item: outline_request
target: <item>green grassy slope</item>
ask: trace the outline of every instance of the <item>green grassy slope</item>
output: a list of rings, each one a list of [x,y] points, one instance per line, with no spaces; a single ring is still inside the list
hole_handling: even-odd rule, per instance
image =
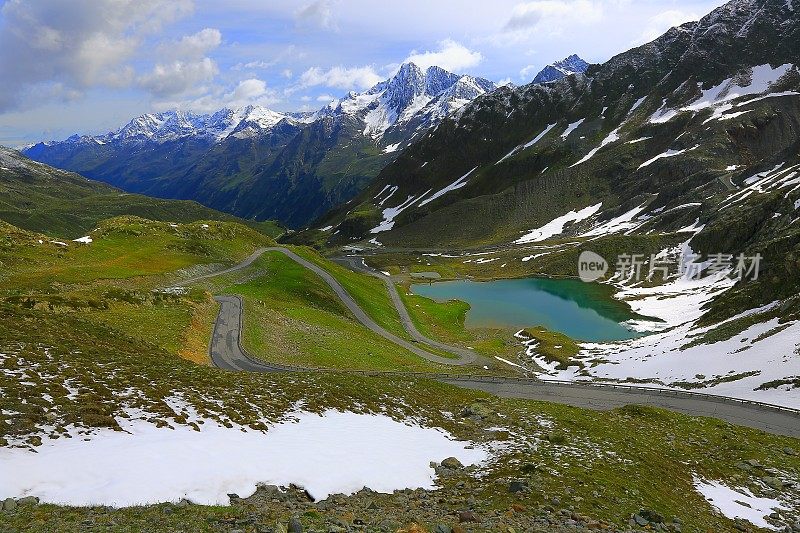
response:
[[[311,367],[371,370],[443,371],[448,368],[430,363],[369,331],[354,319],[332,290],[315,274],[278,252],[264,254],[244,275],[213,282],[213,292],[243,295],[245,302],[243,345],[254,355],[267,361]],[[350,286],[364,287],[359,283]]]
[[[630,407],[607,412],[601,417],[591,411],[545,403],[495,398],[433,382],[331,375],[274,375],[226,373],[178,360],[163,349],[93,323],[76,314],[56,315],[47,311],[3,304],[0,309],[6,319],[0,322],[3,358],[0,370],[27,369],[26,386],[0,372],[3,439],[12,443],[38,427],[51,427],[49,434],[60,435],[68,423],[113,427],[123,404],[148,410],[152,422],[174,425],[188,423],[162,401],[178,395],[206,418],[262,429],[264,421],[280,420],[301,401],[305,410],[354,409],[364,412],[382,412],[445,428],[458,438],[501,443],[495,460],[477,472],[464,472],[445,478],[431,503],[413,513],[398,495],[370,495],[369,502],[353,503],[353,510],[370,506],[370,516],[393,517],[401,527],[419,521],[426,528],[458,521],[452,512],[474,497],[476,515],[495,518],[503,530],[532,531],[535,518],[569,507],[576,513],[624,527],[630,515],[643,507],[682,521],[684,531],[733,531],[733,522],[720,516],[692,490],[692,474],[765,493],[760,480],[764,467],[797,473],[800,459],[783,451],[798,446],[797,439],[778,437],[712,420],[688,417],[655,409]],[[167,530],[217,531],[233,529],[235,520],[243,519],[267,528],[299,511],[304,526],[322,528],[348,504],[332,509],[306,502],[294,507],[277,503],[220,507],[156,505],[126,509],[74,508],[44,505],[0,513],[0,529],[7,531],[78,531],[89,523],[108,531]],[[462,417],[465,408],[478,402],[487,415],[478,421]],[[530,490],[519,495],[507,491],[509,479],[525,481]],[[747,460],[756,460],[763,468],[740,467]],[[76,395],[68,395],[63,381],[67,377]],[[26,443],[36,445],[36,436],[29,436]]]
[[[430,529],[437,523],[455,524],[454,512],[473,498],[475,513],[492,519],[500,530],[532,531],[536,518],[565,507],[609,524],[626,525],[630,515],[643,507],[683,521],[685,531],[728,531],[734,523],[717,515],[692,489],[692,474],[767,493],[760,479],[762,470],[738,466],[750,458],[792,476],[800,469],[800,460],[783,449],[800,447],[797,440],[653,409],[623,408],[598,417],[595,412],[544,403],[502,399],[423,380],[370,378],[340,374],[310,375],[270,375],[222,372],[178,357],[189,346],[207,346],[209,330],[196,325],[214,318],[209,292],[199,287],[181,295],[153,290],[198,274],[229,265],[272,241],[250,228],[226,221],[177,225],[124,216],[101,223],[92,244],[54,245],[45,236],[0,223],[0,446],[37,446],[42,435],[64,438],[71,428],[117,427],[128,413],[141,409],[154,424],[190,424],[185,415],[170,408],[169,400],[178,396],[204,418],[263,430],[267,422],[281,420],[301,402],[305,410],[351,409],[363,412],[380,412],[448,430],[458,438],[495,444],[495,458],[478,472],[466,471],[444,478],[432,504],[413,512],[399,495],[371,495],[369,503],[355,499],[351,509],[371,508],[370,515],[394,518],[400,527],[417,522]],[[356,326],[322,283],[281,256],[270,254],[247,270],[218,281],[223,289],[242,292],[252,315],[269,327],[279,329],[301,348],[301,356],[348,362],[354,366],[408,367],[401,353],[389,351]],[[72,508],[44,505],[0,513],[0,529],[7,531],[78,531],[89,523],[109,531],[227,530],[240,518],[266,528],[298,511],[306,527],[324,528],[336,513],[307,501],[294,507],[272,502],[266,505],[218,507],[156,505],[128,509]],[[444,309],[424,309],[450,321],[463,320],[463,308],[451,305]],[[507,491],[509,479],[525,480],[530,490],[516,495]],[[354,292],[366,294],[372,287],[355,278],[349,282]],[[484,418],[464,417],[466,408],[479,402]],[[458,325],[441,330],[444,337],[461,338]],[[313,352],[324,331],[325,353]],[[298,329],[284,328],[290,320]]]
[[[16,152],[0,147],[0,219],[21,228],[64,238],[79,238],[98,226],[99,221],[121,215],[133,215],[148,219],[177,222],[188,222],[201,220],[242,221],[235,217],[203,206],[193,201],[162,200],[136,194],[130,194],[105,184],[89,180],[77,174],[63,171],[30,160]],[[268,235],[276,238],[283,233],[283,228],[275,222],[268,221],[259,223],[247,223]]]

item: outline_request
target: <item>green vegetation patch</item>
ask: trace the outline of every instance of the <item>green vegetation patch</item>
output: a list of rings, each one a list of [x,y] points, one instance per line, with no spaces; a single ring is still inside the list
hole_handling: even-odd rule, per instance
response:
[[[583,362],[572,359],[580,352],[580,347],[570,337],[558,332],[551,331],[541,326],[526,328],[518,334],[526,340],[536,340],[535,350],[545,360],[552,363],[557,363],[557,369],[564,370],[571,366],[576,366],[583,368]]]
[[[256,261],[248,270],[229,279],[214,281],[214,292],[243,295],[245,301],[243,343],[250,353],[266,361],[300,366],[366,370],[443,371],[446,367],[429,362],[368,330],[354,318],[335,293],[319,276],[279,252],[268,252]],[[364,284],[356,287],[369,291],[373,286]],[[245,281],[239,283],[236,276],[243,276]],[[350,283],[354,288],[358,282],[351,279]],[[369,308],[376,313],[374,305]]]

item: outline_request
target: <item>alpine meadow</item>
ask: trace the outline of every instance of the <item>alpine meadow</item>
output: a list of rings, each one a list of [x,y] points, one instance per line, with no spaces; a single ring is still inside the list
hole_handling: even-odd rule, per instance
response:
[[[526,0],[371,3],[343,0],[210,3],[202,0],[5,0],[0,5],[0,527],[1,532],[453,533],[480,532],[800,532],[800,0]]]

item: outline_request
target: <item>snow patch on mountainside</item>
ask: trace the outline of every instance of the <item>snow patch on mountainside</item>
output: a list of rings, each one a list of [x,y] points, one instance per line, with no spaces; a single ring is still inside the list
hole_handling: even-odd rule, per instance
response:
[[[464,187],[467,183],[467,179],[478,167],[476,166],[455,181],[449,185],[443,188],[424,200],[419,203],[419,208],[435,200],[448,192]]]
[[[700,145],[697,145],[692,148],[686,149],[674,150],[670,149],[665,152],[658,155],[646,161],[639,166],[637,170],[648,166],[660,159],[678,156],[692,150],[699,148]]]
[[[531,147],[538,143],[541,139],[549,133],[556,125],[555,123],[549,125],[538,135],[530,141],[524,144],[522,148],[523,150]]]
[[[586,364],[583,370],[574,366],[562,371],[545,364],[546,371],[539,376],[543,379],[574,380],[592,379],[602,381],[647,380],[652,387],[677,387],[676,383],[696,384],[702,392],[755,400],[793,407],[800,405],[800,392],[787,385],[757,390],[763,383],[800,375],[800,359],[796,355],[800,347],[800,320],[781,325],[778,318],[765,319],[726,340],[689,346],[690,342],[719,325],[703,327],[694,326],[703,313],[703,306],[735,284],[726,271],[697,278],[696,273],[706,268],[706,264],[697,264],[695,268],[688,268],[665,284],[649,287],[626,285],[617,280],[619,290],[616,297],[628,303],[637,314],[664,320],[657,332],[635,339],[611,343],[582,343],[579,357]],[[690,259],[694,255],[687,242],[673,250],[664,250],[665,256],[674,257],[676,253]],[[773,308],[775,304],[748,311],[726,320],[723,324],[741,317],[761,314]],[[528,352],[535,362],[539,362],[534,348]]]
[[[386,146],[383,150],[383,153],[391,153],[397,151],[401,143],[394,143],[396,144],[391,144]]]
[[[640,107],[642,103],[646,100],[647,96],[643,96],[636,101],[631,108],[628,113],[628,115],[631,115],[634,111]]]
[[[542,131],[531,140],[526,143],[519,145],[514,148],[502,158],[494,164],[498,164],[520,151],[524,150],[533,146],[536,144],[554,128],[558,124],[554,123],[546,126],[544,130]]]
[[[600,210],[602,203],[586,207],[577,211],[572,210],[564,215],[558,217],[537,229],[532,230],[528,233],[514,242],[518,244],[522,244],[542,241],[554,236],[559,235],[564,231],[564,226],[571,222],[576,222],[588,219]]]
[[[394,226],[394,219],[407,208],[411,206],[417,201],[425,197],[430,191],[430,189],[418,196],[409,195],[406,200],[396,207],[387,208],[383,210],[383,220],[379,225],[370,230],[373,234],[391,230]]]
[[[722,118],[724,112],[734,107],[726,102],[750,95],[763,95],[759,98],[764,98],[772,96],[771,94],[763,94],[771,90],[774,85],[789,72],[797,69],[795,65],[789,63],[773,68],[768,64],[755,66],[735,77],[726,79],[709,89],[703,89],[703,83],[699,81],[697,87],[700,92],[700,96],[687,105],[676,109],[667,108],[666,99],[662,102],[662,107],[648,119],[652,123],[662,123],[667,122],[676,116],[680,112],[692,111],[697,112],[708,108],[726,105],[725,111],[716,111],[712,119]],[[786,93],[775,93],[775,95],[784,95],[797,94],[790,91]],[[759,100],[754,99],[738,105],[743,105]]]
[[[786,197],[800,187],[800,164],[790,166],[784,168],[784,164],[780,164],[768,171],[759,173],[745,179],[744,182],[745,187],[729,195],[722,203],[720,209],[724,210],[754,195],[763,194],[778,190],[790,189],[785,194]]]
[[[607,145],[616,141],[619,140],[619,131],[621,128],[621,126],[609,133],[609,134],[601,143],[600,145],[593,149],[581,159],[577,162],[570,166],[570,168],[577,166],[589,160],[601,149]]]
[[[569,124],[565,131],[561,135],[562,140],[566,140],[568,136],[584,122],[586,118],[582,118],[575,122]]]
[[[723,515],[731,519],[743,519],[760,528],[771,529],[778,529],[764,518],[776,511],[782,511],[789,510],[785,503],[773,498],[756,497],[745,487],[734,489],[718,481],[708,481],[694,476],[694,489],[699,493],[715,508]]]
[[[640,205],[595,227],[582,235],[586,237],[602,236],[634,229],[641,224],[633,219],[646,208],[644,205]]]
[[[795,66],[791,64],[785,64],[775,68],[767,64],[753,67],[748,84],[730,78],[707,90],[701,89],[703,95],[683,110],[697,111],[716,104],[748,95],[762,94],[770,90],[771,85],[775,83]]]

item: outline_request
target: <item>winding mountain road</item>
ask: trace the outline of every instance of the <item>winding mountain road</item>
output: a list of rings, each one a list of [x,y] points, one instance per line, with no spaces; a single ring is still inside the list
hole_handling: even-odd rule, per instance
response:
[[[377,278],[383,281],[405,329],[416,342],[420,342],[457,356],[462,360],[473,362],[477,360],[477,354],[471,350],[454,346],[426,337],[418,331],[390,276],[381,273],[367,266],[362,257],[352,256],[348,256],[334,259],[334,261],[351,269]]]
[[[380,372],[346,371],[364,375],[390,377],[417,377],[437,380],[470,389],[480,390],[500,396],[545,401],[598,410],[607,410],[630,404],[648,405],[696,416],[712,417],[776,434],[800,437],[800,410],[786,408],[757,402],[704,394],[647,387],[606,384],[542,381],[536,379],[445,374],[420,374],[396,372]],[[327,370],[287,366],[262,362],[247,354],[241,344],[243,304],[240,296],[219,296],[215,298],[220,304],[209,351],[213,364],[225,370],[261,372],[324,372]],[[182,282],[181,286],[205,279],[243,269],[250,265],[265,252],[280,252],[319,275],[334,291],[362,324],[396,344],[416,353],[425,352],[421,356],[431,360],[439,359],[446,364],[468,364],[476,359],[465,357],[456,360],[435,356],[381,328],[364,312],[341,285],[328,272],[284,247],[261,248],[244,261],[226,270],[201,276]],[[390,279],[386,286],[392,285],[391,295],[404,324],[411,324],[410,335],[417,338],[409,316]],[[348,260],[349,266],[360,271],[370,273],[367,269]],[[450,352],[461,356],[458,349],[439,343]]]
[[[401,315],[404,325],[416,342],[426,344],[452,354],[454,358],[443,357],[424,350],[416,344],[401,338],[380,326],[366,313],[346,290],[329,272],[285,247],[266,247],[257,250],[241,263],[220,272],[208,274],[184,281],[181,286],[216,276],[231,273],[248,267],[261,255],[268,252],[280,252],[318,276],[332,289],[341,301],[360,323],[368,329],[395,344],[431,362],[447,365],[463,366],[474,363],[477,359],[478,355],[469,350],[453,347],[428,338],[419,333],[413,325],[407,311],[400,300],[398,294],[394,291],[393,301]]]

